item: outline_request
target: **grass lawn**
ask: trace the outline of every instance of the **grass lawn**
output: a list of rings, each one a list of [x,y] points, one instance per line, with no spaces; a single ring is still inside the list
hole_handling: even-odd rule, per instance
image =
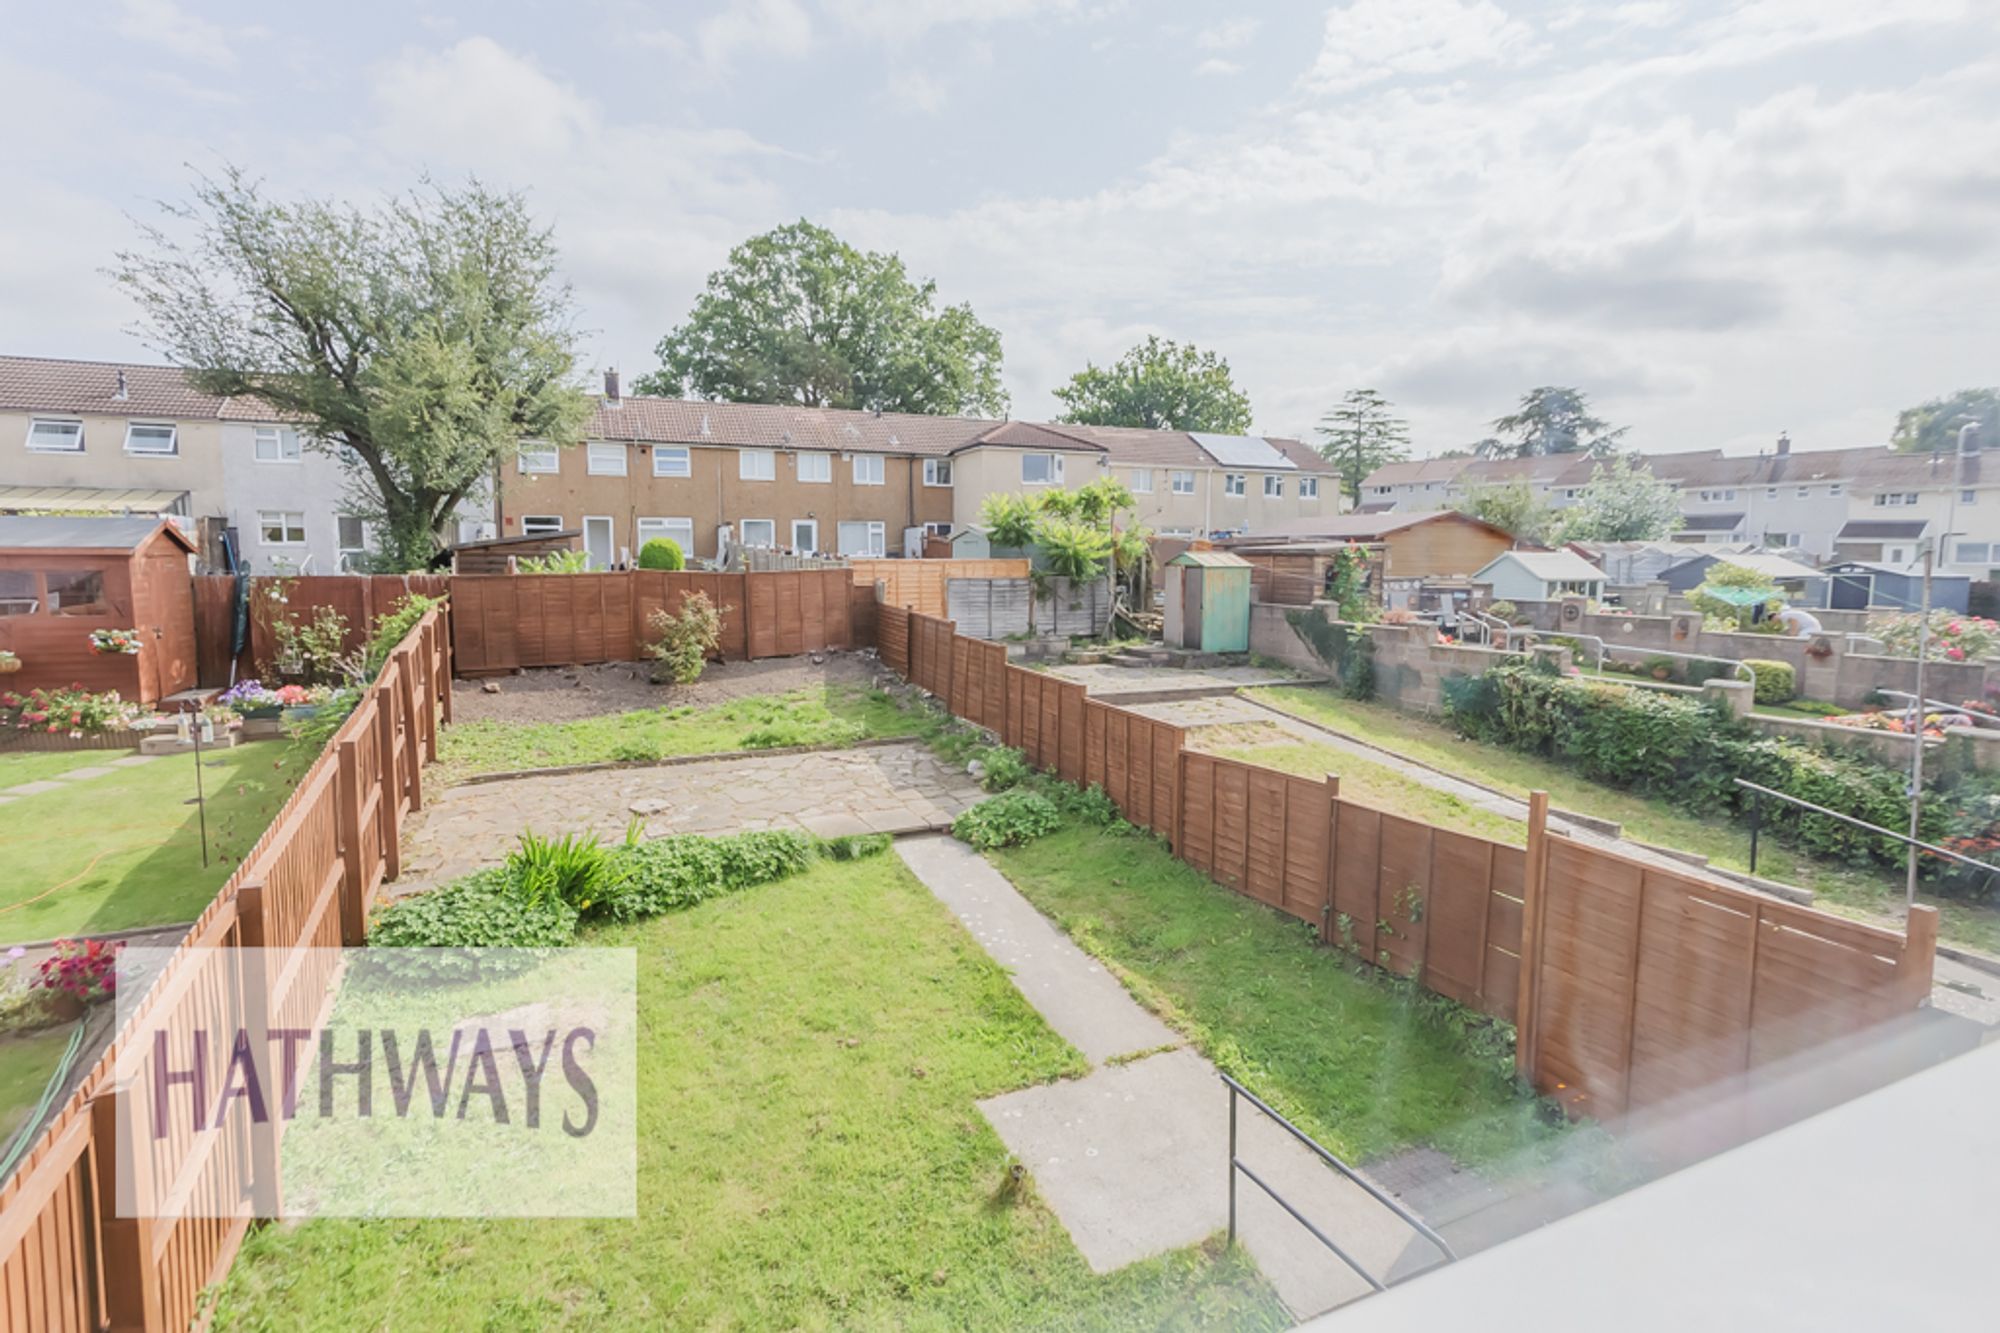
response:
[[[1292,1321],[1245,1261],[1194,1247],[1101,1277],[1093,1274],[1055,1217],[1031,1195],[1006,1195],[1007,1151],[973,1104],[978,1098],[1083,1072],[1084,1061],[1042,1022],[1002,972],[892,854],[852,863],[819,863],[804,874],[632,927],[591,933],[584,942],[637,948],[645,1045],[640,1061],[639,1218],[629,1220],[308,1222],[254,1233],[219,1299],[218,1328],[745,1328],[1283,1328]]]
[[[1203,744],[1202,748],[1219,756],[1316,778],[1332,773],[1340,775],[1342,797],[1407,817],[1522,847],[1526,841],[1526,824],[1474,806],[1459,797],[1412,779],[1383,764],[1360,758],[1329,743],[1305,742],[1274,727],[1266,744]]]
[[[64,1025],[30,1034],[0,1038],[0,1148],[7,1146],[14,1132],[35,1106],[52,1077],[70,1039],[75,1024]]]
[[[198,915],[276,814],[306,766],[307,757],[288,742],[257,742],[202,755],[211,858],[203,867],[195,795],[196,774],[194,755],[165,756],[146,764],[76,781],[55,791],[17,797],[0,808],[0,944],[187,921]],[[49,775],[46,755],[0,756],[0,788],[32,779],[17,774]],[[95,751],[87,762],[100,763],[117,756]]]
[[[1518,1091],[1513,1080],[1511,1040],[1498,1028],[1315,945],[1304,925],[1216,885],[1146,835],[1108,836],[1095,829],[1068,827],[1045,839],[988,854],[1021,892],[1088,951],[1114,968],[1138,998],[1192,1038],[1203,1052],[1348,1161],[1369,1161],[1415,1145],[1433,1144],[1467,1164],[1489,1163],[1560,1137],[1535,1100]]]
[[[1730,817],[1701,817],[1662,801],[1602,786],[1542,757],[1465,740],[1443,724],[1407,714],[1383,704],[1356,702],[1324,687],[1266,687],[1247,692],[1259,701],[1512,795],[1524,796],[1530,789],[1548,790],[1553,805],[1620,822],[1629,837],[1706,855],[1716,866],[1745,872],[1748,868],[1748,830]],[[1900,918],[1904,889],[1902,875],[1872,867],[1847,865],[1816,858],[1766,838],[1760,846],[1758,874],[1813,889],[1819,905],[1833,912],[1884,920]],[[2000,911],[1955,900],[1925,896],[1921,900],[1940,909],[1940,934],[1946,940],[1991,953],[2000,953]]]
[[[748,697],[701,709],[682,705],[555,723],[520,724],[492,721],[456,724],[441,731],[439,762],[430,772],[448,783],[476,774],[619,760],[644,760],[696,754],[810,744],[845,743],[873,737],[913,735],[923,727],[922,719],[902,709],[891,695],[865,685],[845,684],[801,689],[780,695]]]

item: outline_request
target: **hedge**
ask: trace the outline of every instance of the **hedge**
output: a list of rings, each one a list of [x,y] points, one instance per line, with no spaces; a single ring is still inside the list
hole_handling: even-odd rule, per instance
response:
[[[1743,664],[1752,670],[1755,679],[1754,702],[1765,704],[1779,704],[1791,701],[1796,696],[1796,672],[1788,662],[1765,659],[1745,659]]]

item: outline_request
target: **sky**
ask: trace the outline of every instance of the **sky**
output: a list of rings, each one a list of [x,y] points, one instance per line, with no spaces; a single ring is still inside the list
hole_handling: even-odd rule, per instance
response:
[[[868,249],[890,251],[1001,332],[1013,416],[1051,418],[1054,386],[1157,332],[1225,355],[1263,433],[1304,437],[1347,389],[1377,387],[1409,418],[1417,454],[1467,445],[1536,384],[1576,385],[1642,451],[1767,448],[1782,429],[1800,449],[1883,443],[1900,408],[1965,386],[2000,384],[2000,0],[1547,0],[1391,0],[1222,6],[1136,0],[593,0],[283,6],[179,0],[0,1],[0,180],[0,353],[158,360],[130,331],[136,310],[102,272],[198,171],[243,167],[274,193],[374,202],[428,175],[517,188],[554,232],[576,300],[584,363],[636,377],[734,243],[803,216]]]

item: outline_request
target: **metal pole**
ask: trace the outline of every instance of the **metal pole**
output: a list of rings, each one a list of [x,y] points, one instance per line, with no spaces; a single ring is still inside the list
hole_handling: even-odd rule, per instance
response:
[[[1229,1090],[1229,1150],[1228,1195],[1228,1244],[1233,1248],[1236,1238],[1237,1154],[1237,1094],[1233,1084]]]
[[[1749,873],[1754,875],[1757,867],[1761,818],[1761,798],[1754,790],[1750,795],[1750,811]]]
[[[1935,552],[1933,542],[1927,539],[1922,547],[1923,577],[1920,610],[1920,623],[1914,695],[1912,733],[1914,738],[1910,787],[1909,843],[1906,856],[1906,907],[1916,904],[1919,869],[1919,853],[1915,843],[1920,831],[1924,750],[1924,678],[1931,604],[1932,578]]]
[[[206,830],[204,781],[202,771],[202,714],[198,712],[195,724],[191,730],[194,743],[194,763],[197,786],[197,802],[203,867],[207,868],[209,864],[209,851]]]

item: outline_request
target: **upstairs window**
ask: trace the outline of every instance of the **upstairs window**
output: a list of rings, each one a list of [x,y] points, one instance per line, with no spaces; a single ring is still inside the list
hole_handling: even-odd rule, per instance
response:
[[[1244,474],[1233,474],[1225,474],[1225,496],[1232,497],[1243,497],[1247,492],[1246,478]]]
[[[1282,498],[1283,492],[1283,479],[1276,475],[1267,474],[1263,478],[1263,493],[1266,498]]]
[[[1064,479],[1064,460],[1061,455],[1046,453],[1030,453],[1022,455],[1022,481],[1024,485],[1061,485]]]
[[[258,517],[261,544],[268,546],[277,545],[300,545],[306,542],[305,520],[303,511],[260,511]]]
[[[1195,474],[1191,471],[1177,471],[1171,471],[1170,478],[1171,493],[1178,495],[1191,495],[1195,493]]]
[[[751,481],[773,481],[775,477],[775,452],[768,449],[744,449],[739,451],[739,479]]]
[[[853,484],[876,486],[885,484],[885,465],[883,456],[875,454],[855,454],[852,460]]]
[[[798,453],[796,463],[796,477],[799,482],[813,484],[831,484],[833,454],[816,450]]]
[[[655,447],[652,457],[652,469],[654,477],[672,477],[683,478],[691,476],[691,463],[690,450],[685,447]]]
[[[128,454],[173,455],[177,453],[177,426],[171,423],[151,423],[133,422],[129,424],[124,448]]]
[[[587,475],[627,476],[627,450],[625,444],[608,442],[592,442],[587,445]]]
[[[254,457],[259,463],[295,463],[300,461],[302,456],[302,446],[299,434],[295,429],[272,426],[255,428]]]
[[[948,459],[926,459],[923,466],[923,482],[926,486],[939,487],[952,487],[952,462]]]
[[[523,474],[553,474],[559,472],[559,453],[555,445],[523,444],[518,449],[519,471]]]
[[[26,444],[28,450],[40,452],[82,452],[84,448],[84,429],[82,421],[44,418],[35,418],[31,422]]]
[[[1152,494],[1154,489],[1154,473],[1152,469],[1136,469],[1131,474],[1130,489],[1134,495],[1145,495]]]
[[[1319,478],[1315,477],[1300,477],[1299,482],[1299,498],[1304,499],[1318,499]]]

